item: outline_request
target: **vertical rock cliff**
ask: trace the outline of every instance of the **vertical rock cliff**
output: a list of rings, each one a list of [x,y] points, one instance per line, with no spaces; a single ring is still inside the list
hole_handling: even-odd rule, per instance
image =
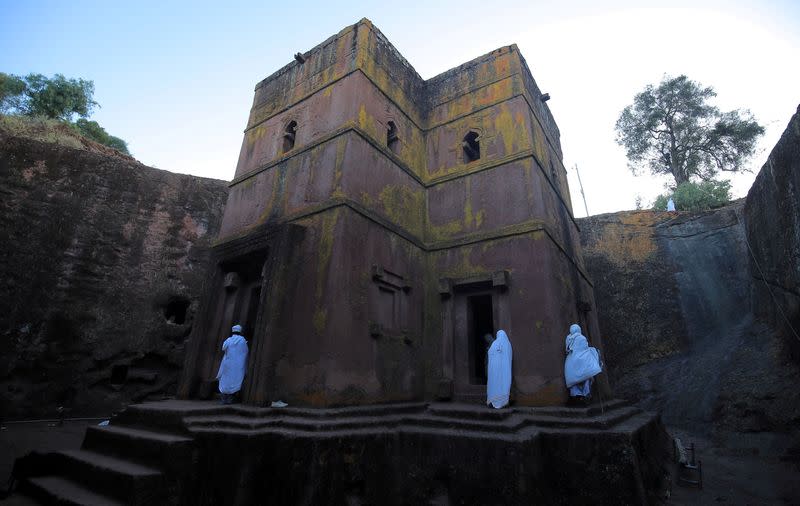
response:
[[[643,407],[661,411],[666,422],[704,432],[747,434],[760,444],[799,444],[796,435],[800,426],[800,394],[796,387],[800,378],[800,362],[795,358],[800,341],[794,334],[800,325],[800,215],[798,211],[800,175],[800,119],[796,114],[766,163],[746,199],[720,209],[701,213],[636,211],[594,216],[579,221],[586,265],[595,284],[595,293],[611,376],[618,396],[636,399]]]
[[[781,338],[785,346],[782,352],[791,355],[796,363],[800,363],[800,279],[800,106],[779,141],[773,149],[751,188],[745,205],[746,231],[753,253],[750,259],[753,276],[758,282],[754,283],[754,310]]]
[[[53,415],[56,406],[72,407],[72,414],[106,414],[128,402],[172,391],[182,360],[184,340],[190,331],[208,262],[207,247],[217,232],[227,191],[225,182],[170,173],[141,165],[133,159],[86,141],[81,149],[16,136],[0,129],[0,310],[0,418]]]

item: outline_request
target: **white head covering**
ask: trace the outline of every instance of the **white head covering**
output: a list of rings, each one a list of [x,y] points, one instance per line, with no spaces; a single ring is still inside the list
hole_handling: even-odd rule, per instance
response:
[[[512,347],[507,335],[503,330],[499,330],[495,339],[488,351],[487,392],[487,404],[491,404],[495,408],[501,408],[508,404],[512,377]]]
[[[234,325],[231,329],[233,333],[241,333],[242,331],[242,326],[238,324]]]
[[[599,358],[599,354],[595,348],[589,346],[587,338],[581,332],[580,326],[573,323],[570,327],[570,333],[566,338],[565,347],[567,355],[565,361],[565,380],[567,388],[592,378],[602,370]]]
[[[582,332],[580,326],[577,324],[572,324],[569,329],[569,333],[566,337],[565,342],[565,349],[566,353],[570,353],[574,347],[576,339],[580,336],[582,336]]]

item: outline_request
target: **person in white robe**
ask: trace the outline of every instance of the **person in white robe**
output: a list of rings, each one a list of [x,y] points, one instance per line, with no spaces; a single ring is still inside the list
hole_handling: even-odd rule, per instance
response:
[[[494,341],[489,348],[488,353],[487,390],[487,404],[497,409],[504,407],[509,403],[509,399],[512,376],[512,347],[507,335],[503,330],[499,330]]]
[[[231,404],[236,393],[240,391],[245,374],[248,354],[248,349],[247,342],[242,335],[242,327],[237,324],[232,327],[232,335],[223,342],[222,349],[224,353],[217,376],[219,383],[219,390],[224,404]]]
[[[566,338],[565,348],[566,356],[564,369],[565,373],[565,381],[571,397],[580,397],[587,401],[590,396],[593,378],[602,371],[599,353],[595,348],[589,346],[587,338],[582,333],[579,325],[575,324],[570,326],[569,334]]]

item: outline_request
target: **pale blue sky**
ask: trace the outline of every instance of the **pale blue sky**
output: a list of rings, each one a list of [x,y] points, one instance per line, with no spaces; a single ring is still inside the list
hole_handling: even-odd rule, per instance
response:
[[[549,104],[562,133],[565,164],[570,168],[570,183],[576,215],[584,214],[572,166],[579,165],[591,214],[632,208],[637,193],[647,202],[662,190],[664,180],[630,176],[622,149],[614,143],[613,125],[619,112],[645,84],[658,82],[663,74],[685,74],[717,89],[720,108],[749,108],[769,131],[752,166],[760,167],[800,101],[800,1],[728,2],[709,0],[661,2],[626,1],[520,2],[335,2],[136,2],[112,6],[108,1],[0,1],[0,72],[57,74],[94,80],[99,108],[92,117],[111,133],[127,140],[134,155],[145,164],[172,171],[226,179],[233,175],[255,83],[291,61],[293,53],[307,50],[362,17],[369,17],[425,79],[501,46],[517,42],[542,90],[552,94]],[[754,176],[748,175],[735,179],[736,196],[744,195]]]

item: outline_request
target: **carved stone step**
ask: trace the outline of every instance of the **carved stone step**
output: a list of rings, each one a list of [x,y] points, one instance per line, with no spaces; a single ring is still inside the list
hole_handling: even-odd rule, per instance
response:
[[[94,506],[121,506],[125,504],[110,497],[99,494],[72,480],[59,476],[42,476],[28,479],[20,485],[22,492],[43,504]]]
[[[292,416],[287,412],[284,416],[248,417],[231,414],[188,417],[185,420],[190,431],[194,433],[212,430],[227,431],[238,434],[247,433],[263,433],[289,431],[300,433],[329,433],[350,430],[413,430],[423,428],[443,428],[500,434],[505,433],[515,433],[527,427],[587,429],[608,429],[641,412],[637,407],[621,405],[615,409],[589,414],[585,408],[568,416],[569,412],[564,410],[545,412],[537,410],[492,410],[488,408],[474,407],[455,409],[430,410],[426,412],[387,416],[341,417],[326,419],[310,419],[298,416]]]
[[[152,504],[161,503],[160,499],[163,492],[163,475],[159,470],[143,465],[87,450],[73,450],[55,453],[56,457],[61,461],[60,474],[89,488],[101,494],[108,495],[131,504]]]
[[[185,436],[117,425],[88,427],[82,447],[84,450],[95,451],[108,455],[121,457],[134,460],[164,470],[179,471],[191,455],[192,439]]]

